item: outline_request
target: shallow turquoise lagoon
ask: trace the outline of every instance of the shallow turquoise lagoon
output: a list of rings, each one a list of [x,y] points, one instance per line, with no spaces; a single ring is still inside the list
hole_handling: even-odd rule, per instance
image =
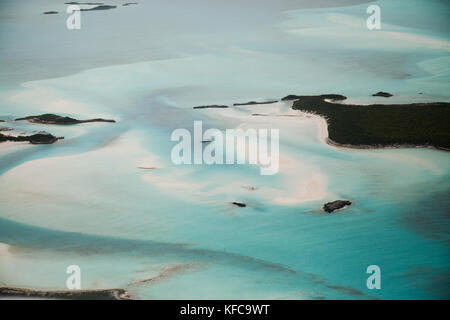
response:
[[[426,149],[349,150],[329,146],[320,139],[321,122],[291,110],[289,102],[224,109],[192,110],[192,106],[278,99],[288,94],[342,93],[351,103],[382,103],[387,101],[370,95],[380,90],[394,92],[393,102],[449,101],[449,5],[442,1],[374,1],[382,10],[382,30],[370,31],[365,28],[367,1],[279,1],[275,2],[201,1],[153,1],[107,11],[82,13],[82,30],[70,31],[65,28],[65,6],[51,1],[2,1],[0,5],[0,103],[1,125],[19,132],[47,131],[66,138],[52,145],[4,144],[0,148],[0,285],[65,289],[67,265],[80,265],[83,289],[123,287],[135,298],[164,299],[200,298],[251,299],[448,299],[449,256],[450,168],[449,153]],[[171,132],[178,127],[192,130],[194,120],[203,120],[203,128],[274,128],[280,130],[280,172],[274,176],[261,176],[256,165],[174,165],[171,160]],[[95,123],[72,126],[50,126],[13,121],[16,117],[53,112],[82,119],[97,117],[116,119],[117,124]],[[366,268],[371,265],[381,266],[381,290],[368,290]],[[332,215],[323,214],[322,204],[336,199],[350,199],[353,205]],[[231,205],[232,201],[248,203],[244,209]],[[48,10],[59,10],[59,15],[42,15]],[[270,117],[254,117],[252,113],[267,113]]]

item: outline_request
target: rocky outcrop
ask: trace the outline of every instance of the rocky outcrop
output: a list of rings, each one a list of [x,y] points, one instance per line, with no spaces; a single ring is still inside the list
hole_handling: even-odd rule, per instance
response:
[[[93,2],[65,2],[65,4],[74,5],[102,5],[105,3]]]
[[[242,208],[248,206],[244,203],[238,202],[231,202],[231,204],[235,206],[240,207]]]
[[[27,141],[31,143],[32,144],[51,144],[55,142],[60,139],[63,139],[63,137],[56,137],[49,133],[45,132],[39,132],[39,133],[27,136],[12,136],[0,134],[0,142],[11,141],[20,142]]]
[[[85,290],[38,290],[25,288],[5,287],[0,287],[0,297],[29,297],[55,299],[78,300],[131,300],[128,292],[123,289]]]
[[[306,98],[310,98],[312,97],[317,98],[321,98],[322,100],[326,99],[336,101],[340,101],[348,99],[345,96],[337,94],[322,94],[324,95],[312,96],[305,96],[293,95],[289,95],[283,98],[282,97],[282,101],[288,101]]]
[[[377,96],[384,97],[388,98],[393,96],[393,95],[387,92],[377,92],[376,94],[372,94],[372,96]]]
[[[229,108],[228,106],[224,105],[206,105],[204,106],[197,106],[192,108],[197,109],[215,108]]]
[[[58,14],[58,11],[46,11],[48,12],[43,12],[43,14]]]
[[[78,120],[70,117],[66,117],[53,114],[42,114],[44,115],[31,116],[15,119],[16,121],[25,120],[34,123],[47,124],[70,125],[83,123],[96,122],[107,122],[114,123],[116,120],[111,120],[99,118],[84,120]]]
[[[324,203],[323,209],[325,212],[330,213],[331,213],[339,209],[343,208],[352,204],[350,201],[346,200],[334,200],[336,201],[329,202],[325,204]]]
[[[273,100],[273,101],[260,102],[252,101],[244,103],[234,103],[233,106],[238,106],[255,105],[268,104],[272,104],[278,102],[277,100]]]
[[[80,11],[90,11],[105,10],[114,9],[118,7],[114,5],[99,5],[97,6],[92,8],[86,9],[80,9]]]

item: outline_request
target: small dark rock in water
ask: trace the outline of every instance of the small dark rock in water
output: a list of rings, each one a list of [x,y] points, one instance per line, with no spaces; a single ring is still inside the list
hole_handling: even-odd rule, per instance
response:
[[[44,115],[32,116],[31,116],[15,119],[16,121],[25,120],[26,120],[33,123],[48,124],[72,125],[75,124],[93,122],[110,122],[114,123],[116,121],[114,120],[110,120],[98,118],[94,119],[83,120],[79,120],[69,117],[65,117],[53,114],[42,114]]]
[[[245,203],[235,202],[230,203],[238,207],[246,207],[247,205]]]
[[[9,141],[14,141],[19,142],[24,141],[28,141],[33,144],[51,144],[55,142],[59,139],[63,139],[63,137],[56,137],[49,133],[45,132],[39,132],[39,133],[27,136],[11,136],[0,134],[0,142]]]
[[[131,3],[127,3],[123,4],[123,6],[136,5],[139,3],[135,2],[129,2]]]
[[[207,105],[205,106],[197,106],[192,108],[197,109],[215,108],[229,108],[228,106],[222,105]]]
[[[5,122],[5,120],[0,120],[0,122]]]
[[[331,213],[346,206],[348,206],[352,204],[350,201],[346,200],[337,200],[335,201],[330,202],[326,203],[323,207],[323,210],[327,212],[327,213]]]
[[[58,11],[46,11],[48,12],[44,12],[43,14],[58,14]]]
[[[393,95],[387,92],[376,92],[378,93],[371,95],[373,96],[377,96],[384,97],[389,98],[387,97],[392,97]]]

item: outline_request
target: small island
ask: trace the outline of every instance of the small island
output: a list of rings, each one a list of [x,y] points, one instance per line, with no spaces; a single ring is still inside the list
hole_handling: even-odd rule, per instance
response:
[[[431,147],[443,150],[450,150],[450,132],[449,128],[450,118],[450,103],[443,102],[399,104],[350,105],[328,101],[341,101],[347,98],[341,95],[328,94],[315,96],[287,96],[282,100],[295,100],[291,108],[324,117],[328,124],[328,143],[339,146],[362,148],[403,147]]]
[[[105,3],[95,2],[65,2],[65,4],[74,5],[102,5]]]
[[[309,97],[309,98],[314,97],[319,100],[325,100],[340,101],[348,99],[346,98],[348,97],[338,94],[321,94],[323,95],[313,96],[309,96],[293,95],[289,95],[283,98],[282,97],[282,101],[290,101],[294,100],[303,99]]]
[[[329,202],[325,204],[324,203],[323,209],[325,212],[330,213],[343,208],[352,204],[353,203],[347,200],[334,200],[336,201]]]
[[[228,106],[224,105],[206,105],[204,106],[197,106],[192,108],[195,109],[200,109],[215,108],[229,108]]]
[[[110,289],[88,290],[40,290],[24,288],[6,287],[0,287],[0,297],[31,297],[49,299],[79,300],[131,300],[128,292],[122,289]]]
[[[238,202],[231,202],[232,205],[242,208],[248,206],[244,203]]]
[[[278,102],[277,100],[271,100],[273,101],[260,102],[252,101],[244,103],[234,103],[233,106],[241,106],[254,105],[271,104]]]
[[[0,133],[0,142],[10,141],[19,142],[29,141],[32,144],[51,144],[55,142],[60,139],[63,139],[63,137],[56,137],[49,133],[43,131],[36,134],[25,136],[15,136],[5,135]]]
[[[53,114],[44,114],[40,115],[34,116],[29,116],[15,119],[15,121],[27,120],[32,123],[47,124],[67,125],[71,125],[83,123],[98,122],[106,122],[115,123],[115,120],[111,120],[99,118],[84,120],[80,120],[69,117],[61,116]]]
[[[378,96],[388,98],[394,96],[390,93],[386,92],[376,92],[378,93],[371,95],[374,96]]]
[[[105,10],[114,9],[118,7],[114,5],[99,5],[97,6],[92,8],[86,9],[80,9],[80,11],[90,11]]]

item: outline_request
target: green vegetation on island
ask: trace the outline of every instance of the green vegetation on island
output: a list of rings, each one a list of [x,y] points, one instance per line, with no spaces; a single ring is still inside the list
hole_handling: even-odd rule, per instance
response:
[[[327,99],[336,101],[347,99],[340,95],[300,96],[290,95],[282,100],[295,100],[292,107],[294,109],[316,114],[324,117],[328,123],[329,143],[352,147],[397,147],[414,146],[433,147],[446,150],[450,150],[450,103],[441,102],[427,103],[397,104],[349,105],[327,101]]]
[[[43,115],[29,116],[21,118],[17,118],[16,121],[26,120],[33,123],[47,124],[70,125],[83,123],[98,122],[107,122],[114,123],[116,120],[112,120],[99,118],[84,120],[80,120],[69,117],[61,116],[53,114],[41,114]]]

